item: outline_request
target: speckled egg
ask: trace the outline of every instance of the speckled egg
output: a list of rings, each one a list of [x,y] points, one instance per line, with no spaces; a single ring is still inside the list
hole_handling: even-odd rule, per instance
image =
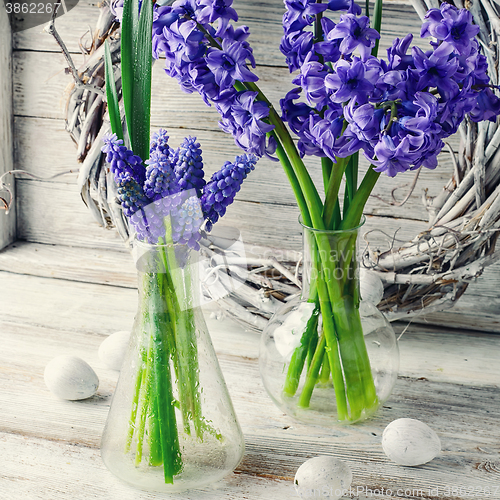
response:
[[[333,457],[327,456],[320,456],[308,460],[299,467],[295,476],[295,487],[299,496],[305,498],[312,498],[314,494],[320,493],[322,498],[328,498],[337,500],[347,493],[351,485],[352,479],[352,473],[347,464]]]
[[[108,368],[119,371],[121,368],[123,360],[129,344],[130,335],[130,331],[119,331],[108,336],[101,344],[98,351],[99,358]]]
[[[398,464],[408,466],[417,466],[427,463],[436,457],[441,452],[441,442],[435,431],[426,424],[418,420],[409,418],[401,418],[392,422],[385,428],[382,438],[382,446],[384,451],[388,458]]]
[[[89,398],[95,394],[99,385],[99,379],[95,372],[89,364],[79,357],[68,355],[61,355],[51,360],[45,367],[44,376],[45,383],[48,388],[53,394],[62,399],[69,400],[79,400]]]

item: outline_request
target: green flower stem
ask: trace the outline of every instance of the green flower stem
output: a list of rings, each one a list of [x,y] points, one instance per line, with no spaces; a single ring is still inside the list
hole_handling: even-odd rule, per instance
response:
[[[363,212],[366,203],[381,173],[373,171],[375,166],[371,165],[364,177],[355,195],[352,200],[348,211],[341,224],[341,229],[349,229],[359,225]]]
[[[300,188],[300,198],[304,199],[307,206],[311,222],[316,228],[318,224],[324,229],[321,217],[323,204],[316,188],[300,156],[288,130],[271,103],[254,82],[236,83],[235,88],[240,91],[242,85],[244,90],[246,89],[257,92],[257,98],[266,103],[269,107],[269,122],[275,126],[274,132],[280,140],[287,157],[286,163],[291,166],[297,180],[297,183]],[[294,193],[298,191],[294,190]]]
[[[318,343],[318,337],[317,335],[313,335],[310,340],[309,347],[308,345],[307,360],[307,366],[308,370],[309,370],[313,361],[314,355],[315,355]]]
[[[176,317],[175,340],[176,350],[174,363],[178,371],[180,405],[186,434],[191,435],[190,420],[194,425],[197,437],[202,438],[204,429],[201,408],[199,389],[199,371],[197,349],[197,341],[192,308],[193,304],[188,303],[192,297],[190,269],[189,264],[183,268],[184,278],[181,273],[176,257],[172,237],[171,219],[168,217],[163,220],[166,231],[164,252],[166,269],[173,270],[170,274],[174,291],[171,295],[176,298]]]
[[[277,134],[273,131],[268,134],[273,136],[276,141],[277,145],[276,153],[280,161],[287,176],[295,196],[304,224],[310,226],[312,222],[310,216],[308,207],[299,183],[292,166]]]
[[[323,323],[323,330],[325,334],[327,345],[326,349],[332,374],[332,379],[335,392],[337,407],[337,415],[339,420],[346,420],[348,417],[346,390],[347,381],[344,381],[343,364],[340,358],[338,334],[336,330],[333,312],[324,278],[323,272],[320,279],[318,279],[318,287]]]
[[[323,361],[319,378],[320,383],[325,384],[325,385],[329,383],[331,371],[330,370],[330,365],[328,360],[328,356],[323,356]]]
[[[339,158],[336,165],[334,166],[326,189],[325,198],[325,202],[323,212],[323,218],[326,228],[330,228],[333,229],[337,227],[340,222],[340,211],[338,201],[338,196],[341,183],[348,162],[348,158]],[[338,213],[335,212],[337,208]]]
[[[325,192],[326,194],[333,168],[333,161],[328,157],[323,157],[322,156],[321,161],[323,180],[323,184]]]
[[[291,397],[295,395],[299,384],[300,379],[308,352],[308,348],[312,337],[317,334],[317,330],[319,310],[318,311],[317,307],[307,322],[306,329],[301,338],[301,345],[295,349],[288,367],[283,392],[287,396]]]
[[[305,383],[298,400],[298,407],[303,408],[309,407],[313,390],[318,380],[320,370],[322,366],[325,352],[326,342],[324,332],[317,342],[317,348],[314,353],[310,363],[305,381]]]
[[[168,343],[164,337],[165,332],[161,321],[157,313],[162,307],[162,301],[159,295],[160,288],[156,285],[149,300],[151,308],[151,316],[153,320],[151,323],[153,343],[153,362],[155,377],[156,397],[158,425],[160,433],[161,446],[165,483],[173,484],[173,477],[181,470],[181,456],[175,412],[175,402],[172,387],[172,380],[170,368],[170,354],[168,350]]]
[[[145,371],[145,364],[147,361],[144,350],[142,347],[139,354],[139,359],[138,364],[139,368],[137,373],[135,382],[134,387],[133,399],[130,418],[129,419],[129,426],[127,438],[125,448],[125,453],[129,453],[134,434],[136,418],[139,405],[140,396],[143,380],[143,375]]]
[[[375,0],[373,22],[372,28],[376,29],[380,34],[381,28],[382,15],[383,5],[383,0]],[[379,44],[379,40],[377,39],[371,53],[372,56],[377,57],[378,53]]]
[[[151,362],[153,354],[153,345],[152,340],[150,337],[146,360],[146,365],[144,370],[143,368],[143,375],[144,375],[140,398],[141,403],[139,417],[139,423],[137,429],[137,447],[135,463],[138,466],[142,460],[143,446],[147,413],[151,403],[151,389],[153,382],[153,378],[152,364]]]
[[[369,409],[371,404],[370,395],[375,392],[368,356],[365,349],[360,349],[360,344],[364,342],[362,330],[357,328],[360,321],[355,318],[351,326],[349,315],[359,315],[357,308],[350,307],[349,300],[344,300],[340,281],[334,278],[335,264],[331,260],[331,247],[327,235],[316,232],[315,237],[320,256],[323,278],[316,280],[320,305],[322,313],[326,344],[336,394],[339,420],[357,420],[365,409]],[[305,224],[318,230],[323,230],[327,227],[323,219],[323,204],[308,172],[300,156],[286,127],[272,106],[254,83],[245,83],[246,88],[259,92],[257,97],[270,105],[269,122],[275,126],[274,132],[278,138],[288,159],[284,163],[284,167],[291,165],[298,185],[294,192],[299,194],[305,201],[311,224]],[[359,223],[364,205],[369,195],[367,191],[373,176],[371,168],[352,200],[346,217],[339,226],[343,229],[354,227]],[[334,200],[329,202],[335,207]],[[347,399],[349,403],[349,412],[347,406]]]
[[[346,183],[346,188],[344,194],[344,199],[343,210],[345,216],[349,208],[351,202],[357,190],[358,174],[359,152],[357,152],[350,156],[345,173]]]
[[[270,107],[269,120],[275,127],[275,132],[280,139],[286,153],[294,171],[307,206],[311,220],[313,226],[318,229],[325,229],[322,217],[323,205],[315,186],[299,154],[287,129],[272,106]]]
[[[148,462],[150,466],[162,466],[163,462],[163,458],[161,446],[161,437],[159,425],[158,409],[157,398],[154,392],[155,378],[154,367],[152,366],[152,377],[151,381],[152,385],[152,395],[150,399],[150,403],[149,410],[150,414],[148,423],[149,427],[148,439],[150,452]],[[151,358],[151,366],[153,363],[153,358]]]

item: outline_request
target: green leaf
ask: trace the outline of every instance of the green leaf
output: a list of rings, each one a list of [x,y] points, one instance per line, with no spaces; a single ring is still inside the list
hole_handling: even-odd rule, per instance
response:
[[[152,66],[152,37],[153,7],[152,0],[143,0],[139,19],[137,37],[135,47],[133,70],[133,89],[131,122],[133,131],[131,137],[134,152],[140,156],[144,162],[149,156],[150,128],[151,94]]]
[[[123,100],[127,126],[130,139],[132,140],[133,134],[133,125],[131,122],[132,112],[133,94],[135,46],[137,38],[139,15],[139,9],[138,0],[124,0],[123,11],[121,35],[121,60],[122,88]]]
[[[380,33],[381,29],[382,15],[383,6],[382,4],[382,0],[375,0],[373,19],[373,21],[370,26],[375,29]],[[377,39],[371,53],[372,56],[377,57],[379,44],[379,39]]]
[[[106,92],[108,111],[112,132],[116,134],[118,138],[123,140],[123,132],[119,107],[118,97],[116,87],[108,39],[105,42],[105,72]]]

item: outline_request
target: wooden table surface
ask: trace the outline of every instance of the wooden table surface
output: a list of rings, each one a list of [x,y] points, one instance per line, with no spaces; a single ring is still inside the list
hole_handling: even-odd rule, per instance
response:
[[[344,498],[390,498],[370,492],[391,490],[395,499],[500,499],[500,363],[500,335],[454,331],[422,325],[411,326],[400,340],[401,370],[393,395],[375,418],[361,425],[329,429],[297,423],[276,408],[266,394],[259,376],[257,359],[259,336],[245,331],[230,320],[206,317],[210,331],[245,437],[246,451],[243,460],[235,472],[213,487],[170,496],[142,492],[123,484],[107,471],[100,457],[100,439],[118,374],[104,367],[97,355],[99,344],[112,332],[130,329],[136,306],[136,289],[53,278],[0,272],[0,499],[5,500],[42,499],[46,500],[131,499],[175,498],[184,499],[282,499],[299,498],[292,485],[296,469],[307,459],[319,455],[331,455],[346,461],[353,471],[353,493]],[[381,434],[388,423],[399,417],[418,418],[433,427],[442,441],[442,454],[427,465],[412,468],[395,465],[386,458],[381,447]],[[97,395],[85,401],[73,402],[58,400],[46,388],[43,378],[44,367],[54,356],[72,354],[82,357],[94,368],[101,380]]]

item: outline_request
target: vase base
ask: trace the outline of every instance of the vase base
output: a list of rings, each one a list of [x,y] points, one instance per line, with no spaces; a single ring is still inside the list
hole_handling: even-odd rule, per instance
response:
[[[123,460],[123,455],[119,456],[119,452],[107,455],[102,455],[103,461],[108,469],[123,482],[129,485],[144,491],[166,493],[177,493],[193,489],[201,488],[218,482],[231,473],[234,468],[234,462],[229,467],[221,468],[208,464],[204,465],[200,463],[192,464],[185,464],[183,468],[178,474],[173,477],[173,483],[166,483],[163,471],[163,466],[153,467],[149,465],[139,466],[135,467],[132,460]],[[208,462],[209,457],[205,457],[205,462]]]

